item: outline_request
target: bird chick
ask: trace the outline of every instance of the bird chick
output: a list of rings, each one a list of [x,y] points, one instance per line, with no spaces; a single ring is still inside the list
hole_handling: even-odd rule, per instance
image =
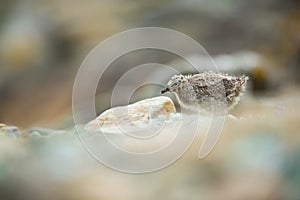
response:
[[[161,91],[161,94],[168,92],[174,93],[180,105],[184,107],[192,110],[197,111],[211,112],[215,106],[225,106],[226,111],[232,109],[238,102],[245,89],[248,77],[243,75],[239,77],[231,76],[227,74],[217,73],[210,71],[191,75],[175,75],[169,80],[165,89]]]

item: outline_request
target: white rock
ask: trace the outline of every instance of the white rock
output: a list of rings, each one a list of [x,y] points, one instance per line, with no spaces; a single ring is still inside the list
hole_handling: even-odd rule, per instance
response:
[[[88,131],[99,131],[109,133],[123,133],[129,131],[135,132],[140,131],[144,129],[153,129],[160,128],[164,123],[168,124],[173,123],[179,119],[180,119],[180,114],[176,113],[176,109],[171,99],[167,97],[163,96],[156,97],[147,99],[125,106],[117,107],[107,110],[94,120],[88,123],[84,128]]]
[[[18,127],[14,126],[8,126],[4,124],[0,123],[0,135],[5,134],[3,135],[8,135],[10,137],[14,138],[20,136],[21,133]]]

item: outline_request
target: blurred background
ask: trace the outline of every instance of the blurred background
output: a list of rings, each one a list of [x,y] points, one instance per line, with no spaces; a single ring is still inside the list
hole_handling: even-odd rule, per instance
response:
[[[300,193],[300,111],[300,2],[296,0],[222,0],[167,0],[163,1],[113,0],[56,0],[50,1],[40,0],[0,0],[0,124],[0,199],[182,199],[300,199]],[[122,174],[111,170],[99,164],[87,154],[74,134],[71,108],[73,83],[79,66],[88,53],[100,42],[112,35],[125,30],[146,26],[155,26],[173,29],[186,34],[199,42],[213,58],[221,70],[233,74],[246,74],[251,78],[246,92],[238,106],[231,113],[241,120],[226,123],[222,136],[213,152],[204,160],[197,160],[197,147],[192,147],[184,157],[170,167],[155,173],[143,175]],[[124,73],[134,66],[150,62],[169,64],[185,71],[184,64],[178,57],[165,52],[150,50],[142,50],[122,57],[112,64],[99,84],[97,92],[97,112],[100,113],[110,107],[110,98],[112,87]],[[132,101],[158,95],[159,88],[144,87],[137,91]],[[190,55],[197,63],[205,65],[205,58]],[[155,71],[154,75],[164,76]]]

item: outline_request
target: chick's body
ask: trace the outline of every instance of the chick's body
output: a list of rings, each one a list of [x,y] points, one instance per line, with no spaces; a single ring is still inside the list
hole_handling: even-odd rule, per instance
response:
[[[214,106],[223,106],[227,109],[232,109],[238,102],[240,97],[245,90],[246,84],[248,77],[244,76],[237,77],[215,72],[211,71],[192,75],[176,75],[171,78],[167,84],[166,88],[161,93],[170,92],[174,93],[177,98],[180,105],[186,108],[194,110],[198,110],[199,109],[207,111],[211,111]]]

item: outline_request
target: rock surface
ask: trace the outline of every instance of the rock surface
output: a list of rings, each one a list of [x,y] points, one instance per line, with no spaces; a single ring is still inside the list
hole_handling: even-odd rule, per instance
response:
[[[175,120],[180,117],[178,113],[176,115],[176,109],[171,99],[167,97],[161,96],[139,101],[130,105],[112,108],[104,112],[98,117],[94,120],[88,123],[85,127],[86,130],[91,131],[99,131],[111,133],[118,133],[129,130],[132,131],[136,131],[148,128],[156,128],[161,126],[164,122],[169,123]]]
[[[21,135],[21,133],[18,127],[14,126],[8,126],[4,124],[0,123],[0,135],[5,134],[3,135],[8,135],[10,137],[17,137]]]

